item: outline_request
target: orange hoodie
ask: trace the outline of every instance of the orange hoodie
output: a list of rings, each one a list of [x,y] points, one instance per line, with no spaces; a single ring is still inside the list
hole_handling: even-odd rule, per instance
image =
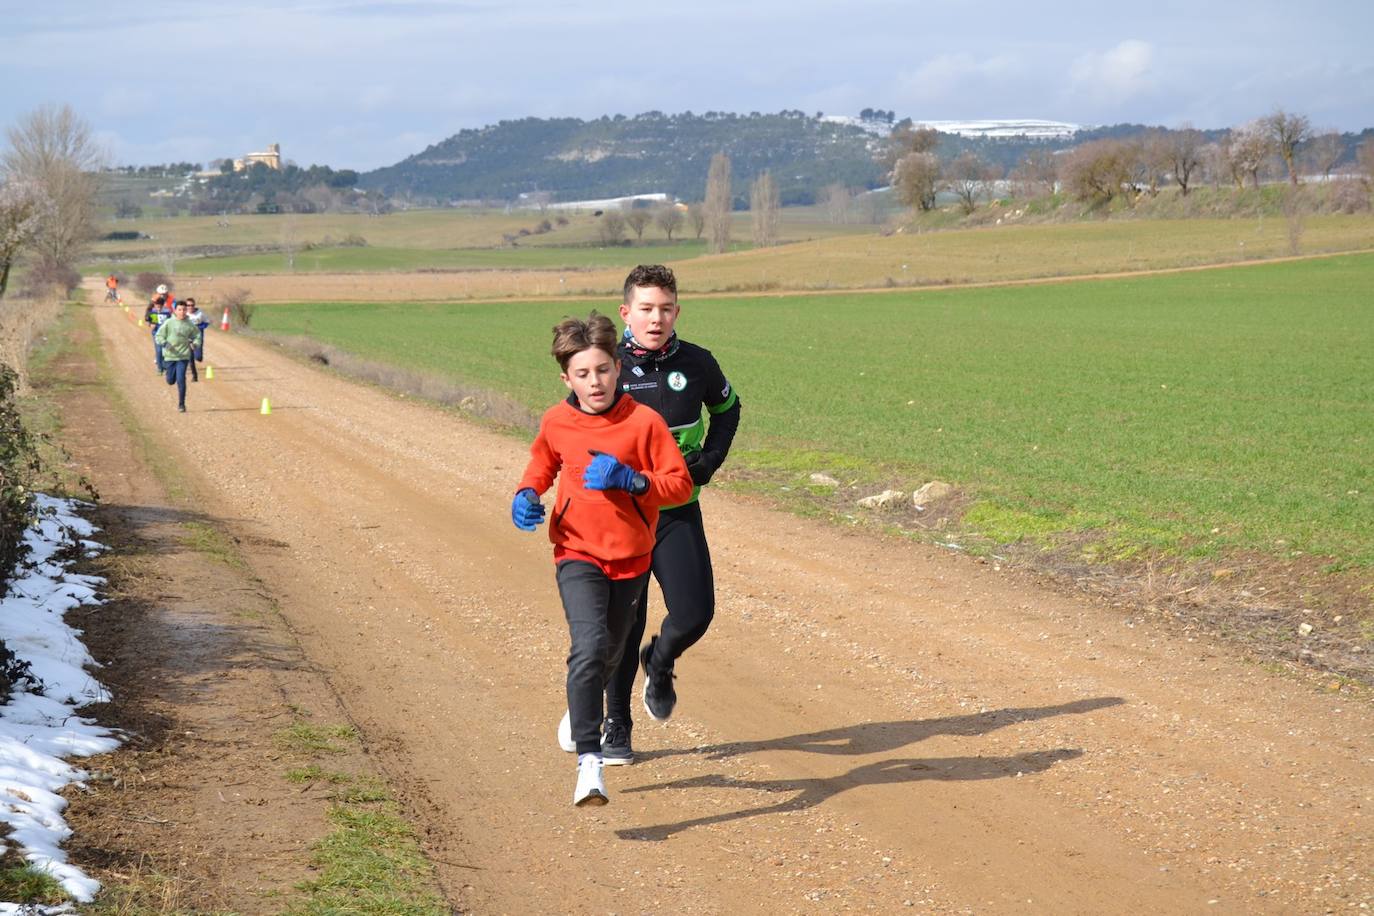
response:
[[[558,493],[549,524],[549,538],[555,546],[555,561],[567,558],[592,558],[614,579],[646,572],[653,549],[660,506],[680,504],[690,498],[693,486],[680,450],[661,415],[622,393],[610,409],[600,414],[589,414],[565,400],[544,413],[538,435],[531,448],[531,458],[516,490],[529,488],[542,495],[558,477]],[[584,487],[583,475],[592,458],[591,449],[612,455],[648,479],[648,491],[637,496],[623,490],[591,490]]]

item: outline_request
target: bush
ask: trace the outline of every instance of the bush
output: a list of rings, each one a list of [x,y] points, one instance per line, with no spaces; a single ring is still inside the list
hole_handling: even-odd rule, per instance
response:
[[[167,285],[170,290],[174,286],[166,275],[160,272],[152,271],[150,272],[142,272],[136,275],[133,282],[134,288],[143,294],[151,297],[159,285]]]
[[[38,298],[48,294],[53,289],[59,290],[63,296],[67,296],[81,285],[81,276],[75,269],[65,264],[60,264],[47,261],[40,261],[26,274],[26,287],[25,294],[31,297]]]
[[[39,461],[34,444],[22,423],[15,397],[19,375],[8,365],[0,362],[0,586],[7,584],[12,571],[25,553],[23,534],[30,520],[32,507],[30,485],[39,470]],[[0,587],[1,595],[7,589]]]
[[[251,326],[251,320],[255,310],[255,305],[249,302],[250,291],[243,288],[236,288],[219,296],[219,305],[229,309],[232,325],[242,328],[247,328]]]
[[[1367,212],[1371,209],[1370,192],[1369,188],[1361,181],[1352,179],[1342,179],[1332,183],[1330,191],[1329,204],[1333,211],[1346,214],[1351,214]]]
[[[0,703],[8,703],[15,687],[22,682],[26,682],[31,692],[41,693],[43,689],[43,682],[32,670],[30,662],[21,659],[13,653],[5,643],[0,640]]]

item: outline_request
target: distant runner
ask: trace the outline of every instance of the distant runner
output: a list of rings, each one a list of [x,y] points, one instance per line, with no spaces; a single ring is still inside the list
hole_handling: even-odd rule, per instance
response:
[[[151,299],[143,317],[151,329],[155,355],[155,366],[158,374],[163,374],[165,370],[162,345],[157,341],[157,332],[162,324],[171,318],[173,313],[168,287],[164,284],[159,284],[156,289],[155,295]]]
[[[165,364],[166,381],[168,385],[176,384],[178,392],[178,411],[185,413],[186,382],[187,368],[191,361],[195,346],[199,345],[201,334],[194,324],[186,318],[186,304],[178,301],[174,308],[173,317],[159,325],[154,336]]]
[[[209,320],[197,305],[194,297],[188,297],[185,301],[187,309],[187,319],[195,325],[200,333],[200,337],[193,352],[190,364],[190,370],[193,382],[198,382],[197,362],[204,362],[204,334],[209,325]]]

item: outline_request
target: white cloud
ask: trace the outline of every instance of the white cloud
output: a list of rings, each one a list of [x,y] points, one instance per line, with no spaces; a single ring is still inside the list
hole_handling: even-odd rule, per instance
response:
[[[1073,89],[1091,99],[1119,101],[1142,93],[1152,88],[1152,63],[1155,50],[1150,43],[1136,39],[1129,39],[1104,52],[1093,52],[1080,56],[1071,67],[1070,76]]]
[[[930,115],[949,110],[949,106],[986,95],[1011,81],[1019,69],[1017,59],[1005,55],[988,58],[979,58],[968,52],[941,54],[925,62],[914,71],[905,71],[898,74],[895,87],[897,100],[904,105],[917,106],[932,110],[916,113]]]

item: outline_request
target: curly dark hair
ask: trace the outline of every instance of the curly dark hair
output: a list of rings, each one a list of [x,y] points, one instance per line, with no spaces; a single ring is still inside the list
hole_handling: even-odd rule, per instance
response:
[[[566,371],[571,358],[582,351],[594,348],[601,349],[614,359],[619,336],[616,327],[609,318],[593,310],[587,319],[566,318],[553,328],[554,335],[551,353],[558,362],[562,370]]]
[[[673,271],[667,266],[656,264],[652,265],[638,265],[630,272],[625,281],[623,289],[623,301],[629,303],[634,287],[655,287],[663,289],[672,294],[675,300],[677,295],[677,284]]]

